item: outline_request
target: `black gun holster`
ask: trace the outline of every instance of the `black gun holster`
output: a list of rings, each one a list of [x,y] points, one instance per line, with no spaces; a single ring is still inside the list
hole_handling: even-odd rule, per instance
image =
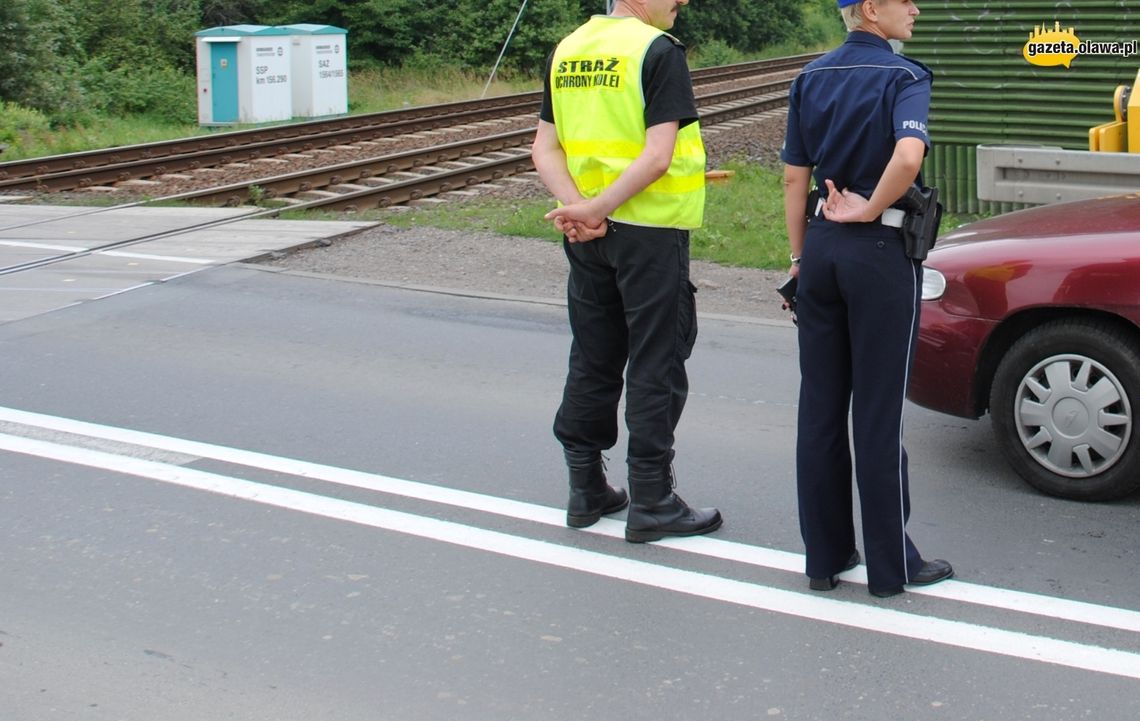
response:
[[[943,205],[938,201],[939,193],[938,188],[912,185],[902,199],[905,210],[905,217],[901,228],[907,257],[917,260],[924,260],[935,242],[943,211]]]
[[[815,217],[821,200],[821,194],[818,187],[813,187],[809,192],[805,207],[805,216],[809,221]]]

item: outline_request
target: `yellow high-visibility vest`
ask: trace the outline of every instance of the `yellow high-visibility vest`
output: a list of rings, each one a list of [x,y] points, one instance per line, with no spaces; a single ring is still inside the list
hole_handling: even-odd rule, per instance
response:
[[[583,197],[594,197],[614,181],[644,149],[646,133],[642,79],[643,59],[651,43],[665,33],[633,17],[614,17],[597,15],[568,36],[556,47],[551,68],[550,87],[557,134],[567,159],[568,169]],[[620,206],[609,216],[614,220],[640,225],[688,229],[697,228],[702,224],[705,196],[705,152],[697,120],[679,130],[671,164],[666,174]]]

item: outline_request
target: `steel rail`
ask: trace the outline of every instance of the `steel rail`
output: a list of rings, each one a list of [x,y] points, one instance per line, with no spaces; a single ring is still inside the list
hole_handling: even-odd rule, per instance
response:
[[[226,149],[236,150],[248,145],[320,135],[326,133],[413,123],[417,121],[441,119],[481,110],[488,110],[535,101],[533,92],[480,100],[472,100],[336,118],[292,123],[164,141],[41,157],[0,163],[0,180],[10,180],[140,161]]]
[[[415,150],[232,184],[226,186],[163,197],[157,200],[231,207],[263,200],[282,198],[300,193],[328,189],[338,185],[365,184],[387,184],[380,177],[400,172],[423,171],[424,167],[462,160],[469,157],[528,145],[533,141],[534,127],[438,146],[427,149]],[[708,94],[697,98],[698,106],[705,107],[786,91],[790,86],[791,80],[782,80]],[[720,120],[728,110],[721,110],[712,116]]]
[[[436,173],[376,187],[358,189],[331,197],[316,199],[290,206],[288,210],[302,210],[315,209],[357,212],[368,209],[388,207],[465,188],[482,183],[486,183],[535,170],[529,153],[522,149],[519,154],[502,153],[508,157],[493,158],[479,164]],[[702,123],[715,124],[785,106],[787,102],[787,91],[728,105],[721,108],[711,108],[700,116]]]
[[[727,65],[692,70],[690,74],[693,79],[694,84],[709,84],[726,81],[753,75],[775,73],[786,70],[798,70],[814,59],[821,57],[824,53],[811,53],[756,61],[748,61]]]
[[[171,202],[181,202],[218,207],[234,207],[254,202],[284,198],[301,193],[323,190],[337,186],[364,183],[386,183],[384,176],[404,172],[423,171],[439,164],[458,161],[475,156],[521,147],[533,141],[534,127],[476,139],[452,143],[427,149],[409,151],[260,179],[236,183],[221,187],[188,192],[164,197],[160,200]]]
[[[256,209],[240,216],[198,223],[170,230],[112,242],[90,248],[60,254],[0,268],[0,276],[26,271],[103,252],[106,252],[151,241],[239,221],[262,217],[273,217],[280,213],[278,209]]]
[[[482,109],[426,119],[407,119],[385,124],[344,128],[307,135],[265,140],[236,147],[217,148],[151,159],[143,159],[89,168],[78,168],[40,175],[0,180],[0,190],[63,191],[193,170],[293,153],[301,153],[323,147],[374,140],[378,137],[411,133],[514,115],[537,113],[538,101],[505,103],[492,110]]]
[[[63,191],[194,170],[237,162],[244,162],[292,153],[303,153],[332,143],[351,144],[375,140],[371,133],[392,134],[415,132],[425,129],[484,119],[484,111],[469,111],[443,119],[411,120],[370,128],[344,129],[315,135],[254,143],[236,150],[228,148],[202,151],[152,160],[143,160],[104,166],[98,168],[72,170],[31,178],[0,180],[0,190],[32,189],[39,191]],[[729,96],[741,97],[766,91],[767,87],[786,86],[791,80],[750,86],[702,96],[697,101],[721,102]],[[538,104],[527,102],[500,107],[499,112],[510,114],[527,114],[537,112]]]
[[[290,141],[303,143],[299,147],[306,149],[344,142],[355,131],[366,133],[389,132],[410,132],[454,124],[453,118],[467,118],[467,122],[533,111],[541,100],[541,92],[531,92],[513,95],[305,122],[165,141],[0,163],[0,190],[48,188],[62,190],[67,178],[80,177],[72,187],[144,177],[146,164],[169,172],[200,167],[211,158],[257,158],[275,143],[287,148]],[[809,54],[693,70],[694,83],[701,84],[720,82],[765,72],[770,73],[799,68],[819,54]],[[107,171],[95,177],[94,170],[108,166]],[[91,176],[83,183],[84,170]]]
[[[465,188],[534,170],[533,163],[525,147],[533,137],[534,129],[529,129],[471,141],[467,141],[377,159],[396,165],[405,162],[417,163],[415,156],[420,156],[418,170],[431,169],[429,162],[447,162],[465,146],[470,151],[483,144],[482,156],[460,155],[464,167],[436,171],[429,174],[400,181],[384,182],[375,187],[356,187],[342,193],[308,200],[281,208],[255,209],[236,217],[194,224],[181,228],[121,240],[85,249],[0,268],[0,276],[26,271],[70,260],[243,220],[277,216],[284,210],[308,210],[312,209],[354,211],[388,207]],[[700,115],[702,124],[710,125],[786,106],[788,94],[785,88],[739,100],[744,88],[705,96]],[[207,197],[233,188],[214,189],[158,198],[149,202],[190,201],[195,194]],[[139,205],[131,203],[80,214],[85,215]],[[790,85],[790,81],[777,81],[759,87]],[[344,181],[342,168],[338,185],[353,185]],[[263,180],[241,185],[245,190]],[[284,177],[275,179],[284,182],[296,181]]]

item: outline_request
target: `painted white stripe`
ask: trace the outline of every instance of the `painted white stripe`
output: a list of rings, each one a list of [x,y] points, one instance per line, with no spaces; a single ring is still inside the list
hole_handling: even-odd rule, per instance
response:
[[[105,289],[103,288],[88,288],[76,286],[62,286],[60,287],[0,287],[0,292],[23,293],[30,292],[50,294],[57,293],[73,295],[102,293]],[[59,306],[51,308],[53,310],[66,306]],[[26,273],[19,274],[26,277]],[[35,311],[38,313],[44,311]]]
[[[96,254],[107,256],[146,260],[161,261],[202,265],[208,265],[220,262],[210,259],[137,253],[122,251],[104,251]]]
[[[1140,654],[925,616],[773,588],[540,541],[206,472],[0,433],[0,449],[145,478],[231,497],[446,543],[703,598],[890,635],[1140,680]]]
[[[0,420],[30,426],[115,441],[353,487],[439,503],[552,526],[564,526],[565,510],[476,493],[238,449],[8,408],[0,407]],[[1132,610],[950,580],[928,587],[910,587],[908,592],[1016,612],[1140,633],[1140,612]],[[653,544],[694,554],[795,573],[803,573],[805,564],[800,554],[702,536],[682,539],[664,539]],[[624,538],[624,524],[612,519],[603,519],[595,526],[578,531],[615,538]],[[866,569],[862,566],[839,575],[843,580],[866,584]]]
[[[52,250],[70,252],[79,252],[87,250],[87,247],[71,246],[60,245],[41,243],[4,240],[0,240],[0,245],[14,247],[19,247],[46,250]]]

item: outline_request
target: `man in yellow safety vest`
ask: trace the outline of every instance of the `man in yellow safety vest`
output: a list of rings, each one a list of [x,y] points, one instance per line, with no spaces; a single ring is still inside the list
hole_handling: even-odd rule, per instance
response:
[[[705,155],[684,47],[668,33],[684,0],[617,0],[609,15],[596,15],[560,42],[550,58],[532,157],[541,179],[561,205],[546,216],[564,236],[564,250],[569,261],[568,310],[573,337],[563,398],[554,423],[554,434],[563,446],[571,480],[566,524],[583,528],[630,505],[624,537],[632,543],[707,533],[721,527],[719,510],[691,508],[673,492],[674,433],[689,391],[685,365],[697,336],[694,288],[689,279],[689,230],[700,226],[703,217]],[[627,463],[630,495],[608,485],[601,453],[616,444],[623,375],[626,388]]]

